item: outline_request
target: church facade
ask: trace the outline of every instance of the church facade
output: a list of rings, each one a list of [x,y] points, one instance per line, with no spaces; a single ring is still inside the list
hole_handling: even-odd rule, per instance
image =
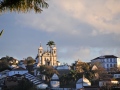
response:
[[[54,66],[58,66],[59,62],[58,60],[57,62],[57,49],[55,45],[54,46],[50,48],[50,50],[47,49],[46,52],[40,44],[40,47],[38,49],[38,53],[36,59],[37,64],[38,62],[37,66],[44,65]]]

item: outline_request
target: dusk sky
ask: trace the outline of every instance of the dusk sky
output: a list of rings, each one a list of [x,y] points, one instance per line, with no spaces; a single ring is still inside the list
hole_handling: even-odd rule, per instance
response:
[[[14,57],[19,60],[26,58],[31,55],[34,59],[38,53],[38,49],[41,43],[45,51],[47,48],[46,43],[50,40],[54,41],[56,45],[57,49],[57,54],[58,60],[62,63],[66,63],[70,64],[75,62],[75,61],[79,59],[82,61],[86,62],[90,62],[90,60],[102,55],[114,55],[120,57],[120,0],[47,0],[48,5],[49,3],[49,8],[47,9],[43,9],[43,13],[37,13],[37,14],[33,11],[26,13],[8,12],[0,14],[0,32],[3,28],[4,29],[4,33],[3,34],[0,38],[0,58],[6,56],[6,55]]]

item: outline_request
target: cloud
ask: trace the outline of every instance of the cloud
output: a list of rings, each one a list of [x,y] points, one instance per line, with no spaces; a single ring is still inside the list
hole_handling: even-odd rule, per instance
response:
[[[120,34],[120,26],[119,28],[120,22],[120,17],[118,17],[120,14],[120,9],[119,4],[120,6],[120,1],[118,0],[91,0],[92,1],[85,0],[75,0],[77,1],[71,0],[64,0],[60,1],[61,3],[60,5],[58,1],[58,4],[56,4],[60,6],[62,10],[66,11],[70,16],[71,14],[71,17],[73,17],[85,23],[87,23],[96,28],[97,31],[95,32],[99,33],[103,34],[107,34],[111,33]],[[96,31],[92,31],[94,32]]]
[[[88,61],[100,55],[107,54],[111,54],[120,55],[119,52],[120,38],[119,40],[120,32],[120,26],[119,28],[120,22],[120,6],[119,8],[120,1],[118,0],[52,0],[47,3],[49,3],[49,7],[48,9],[44,9],[42,13],[41,14],[37,14],[33,12],[32,12],[25,14],[15,14],[14,17],[11,15],[12,16],[6,19],[14,20],[14,24],[10,22],[6,24],[11,26],[16,32],[11,35],[12,36],[8,35],[6,40],[2,40],[4,41],[12,43],[9,47],[13,49],[13,50],[7,50],[5,51],[10,53],[15,49],[19,55],[18,56],[13,53],[12,55],[14,55],[18,57],[25,57],[23,52],[22,49],[26,49],[26,56],[29,55],[34,55],[34,57],[37,53],[37,45],[39,48],[39,43],[41,42],[46,45],[47,41],[52,40],[57,44],[58,52],[58,58],[64,62],[73,62],[76,60],[80,59],[83,61]],[[18,50],[18,48],[17,44],[22,45]],[[12,37],[13,41],[13,42],[9,41]],[[5,19],[3,23],[6,23]],[[3,42],[3,48],[5,43]],[[14,47],[11,46],[14,43]],[[6,17],[8,17],[7,14]],[[26,46],[29,45],[29,47]]]

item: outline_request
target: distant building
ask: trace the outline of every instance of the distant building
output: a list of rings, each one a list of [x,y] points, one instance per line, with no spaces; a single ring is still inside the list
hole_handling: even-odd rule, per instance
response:
[[[79,90],[83,90],[84,86],[91,86],[91,82],[86,78],[83,76],[83,78],[80,78],[76,83],[76,89]]]
[[[12,76],[16,74],[18,74],[22,75],[29,72],[28,71],[28,70],[21,67],[17,67],[19,68],[14,68],[14,69],[8,72],[8,76]]]
[[[60,83],[59,78],[57,74],[54,74],[51,79],[50,84],[52,88],[59,88],[60,87]]]
[[[41,45],[40,46],[38,49],[38,53],[36,59],[37,66],[44,65],[57,66],[59,65],[59,62],[57,60],[57,49],[55,45],[54,46],[53,48],[52,46],[52,50],[48,51],[50,50],[44,51]]]
[[[98,57],[92,60],[91,59],[91,64],[99,63],[101,67],[105,68],[107,71],[110,71],[111,68],[120,67],[120,58],[116,56],[112,55],[104,55],[99,57]]]
[[[68,65],[59,65],[61,66],[57,66],[56,69],[59,70],[70,70],[72,68]]]

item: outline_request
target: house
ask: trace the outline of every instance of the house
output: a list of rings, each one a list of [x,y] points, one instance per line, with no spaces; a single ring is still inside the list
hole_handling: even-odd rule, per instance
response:
[[[86,78],[83,76],[83,78],[80,78],[76,83],[76,89],[79,90],[84,88],[84,86],[91,86],[91,82]]]
[[[71,69],[69,65],[59,65],[61,66],[57,66],[56,69],[59,70],[70,70]]]
[[[18,74],[22,75],[29,72],[28,71],[28,70],[21,67],[17,67],[19,68],[14,68],[14,69],[8,72],[8,76],[12,76],[16,74]]]
[[[120,78],[120,72],[117,72],[113,74],[113,78]]]
[[[116,56],[112,55],[102,55],[104,56],[100,56],[96,58],[91,60],[91,64],[94,64],[99,63],[100,66],[104,68],[109,72],[111,71],[111,68],[119,67],[120,65],[120,58]]]
[[[118,80],[112,79],[102,79],[104,80],[100,80],[99,83],[99,87],[112,85],[113,84],[118,84],[120,82]]]
[[[51,79],[50,84],[52,88],[59,88],[60,87],[60,83],[59,78],[57,74],[54,74]]]

